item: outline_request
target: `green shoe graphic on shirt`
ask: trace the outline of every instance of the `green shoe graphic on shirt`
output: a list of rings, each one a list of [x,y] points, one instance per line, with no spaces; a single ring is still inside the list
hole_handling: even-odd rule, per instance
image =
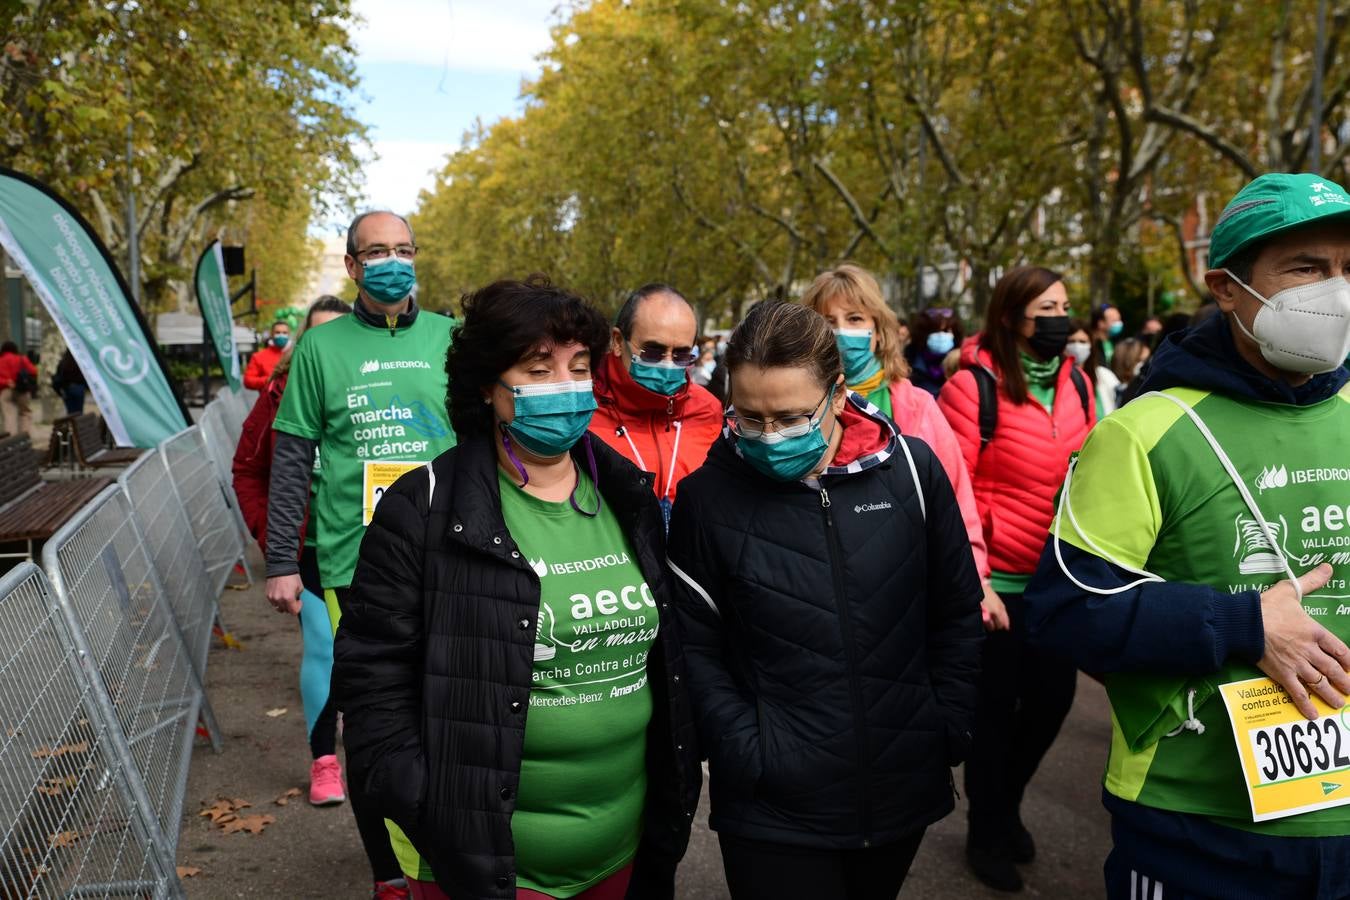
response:
[[[1260,523],[1251,516],[1240,514],[1235,519],[1236,531],[1234,555],[1239,558],[1238,571],[1243,574],[1274,573],[1283,573],[1285,569],[1283,558],[1278,549],[1272,545]],[[1271,535],[1278,541],[1281,527],[1276,523],[1266,523]]]

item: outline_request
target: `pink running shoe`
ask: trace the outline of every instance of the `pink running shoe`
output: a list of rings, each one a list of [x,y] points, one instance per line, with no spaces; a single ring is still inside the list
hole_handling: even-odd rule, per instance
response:
[[[316,806],[325,806],[343,803],[346,798],[342,780],[341,767],[335,755],[326,755],[314,760],[311,768],[310,803]]]
[[[372,900],[407,900],[411,897],[410,890],[405,879],[401,878],[388,881],[375,882],[373,887]]]

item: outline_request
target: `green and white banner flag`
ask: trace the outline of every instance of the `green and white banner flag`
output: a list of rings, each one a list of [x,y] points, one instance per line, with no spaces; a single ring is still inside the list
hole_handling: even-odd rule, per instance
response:
[[[194,279],[198,301],[213,346],[231,390],[237,393],[241,388],[240,362],[234,334],[230,297],[223,259],[222,246],[219,241],[213,241],[201,255],[196,266]]]
[[[82,372],[116,442],[121,446],[152,447],[191,424],[177,398],[149,328],[103,244],[82,216],[45,186],[15,171],[0,168],[0,245],[21,270],[59,328]]]

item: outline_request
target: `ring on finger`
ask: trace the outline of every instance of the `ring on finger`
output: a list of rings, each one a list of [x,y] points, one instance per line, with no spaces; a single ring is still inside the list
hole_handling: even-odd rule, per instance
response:
[[[1326,676],[1323,672],[1316,681],[1310,683],[1304,681],[1305,687],[1310,688],[1314,688],[1319,685],[1326,680]]]

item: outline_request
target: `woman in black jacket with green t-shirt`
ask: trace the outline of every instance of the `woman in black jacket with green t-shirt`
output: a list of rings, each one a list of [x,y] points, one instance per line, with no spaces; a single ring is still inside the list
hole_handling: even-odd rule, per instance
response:
[[[610,339],[607,323],[580,298],[534,279],[493,284],[465,300],[464,321],[447,356],[449,414],[460,444],[401,479],[382,498],[361,546],[360,559],[336,639],[334,685],[344,711],[349,770],[394,824],[393,841],[414,898],[672,898],[675,866],[685,850],[701,783],[676,627],[669,621],[662,518],[646,474],[586,434],[593,399],[589,370]]]

